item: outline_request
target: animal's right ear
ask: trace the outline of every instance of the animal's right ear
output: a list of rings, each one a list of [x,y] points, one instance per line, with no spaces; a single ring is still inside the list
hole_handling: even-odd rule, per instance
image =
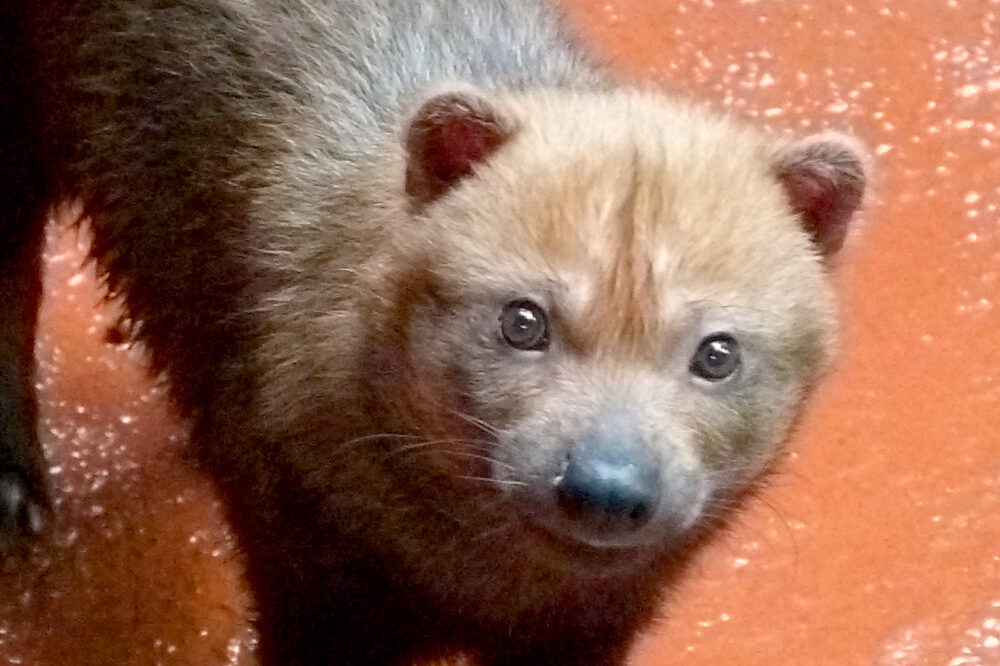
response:
[[[475,167],[490,157],[514,132],[514,122],[480,92],[464,89],[441,93],[424,102],[413,115],[405,132],[406,167],[405,190],[414,208],[418,210],[440,197],[473,172]]]
[[[828,258],[839,250],[847,237],[850,223],[863,200],[868,174],[868,161],[863,150],[851,138],[832,132],[811,136],[787,146],[780,153],[776,167],[778,177],[784,187],[793,210],[800,216],[804,229],[809,233],[821,254]]]

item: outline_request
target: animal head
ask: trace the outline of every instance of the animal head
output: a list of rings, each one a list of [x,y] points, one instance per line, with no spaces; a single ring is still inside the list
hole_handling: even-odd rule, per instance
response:
[[[827,271],[862,200],[866,177],[864,156],[850,139],[832,133],[778,145],[707,114],[648,93],[533,93],[500,97],[463,87],[438,92],[418,105],[404,127],[406,220],[398,222],[382,272],[375,276],[366,373],[390,429],[416,438],[400,445],[420,454],[420,480],[475,499],[546,539],[601,550],[670,549],[755,479],[775,456],[807,388],[829,359],[834,338],[834,302]]]

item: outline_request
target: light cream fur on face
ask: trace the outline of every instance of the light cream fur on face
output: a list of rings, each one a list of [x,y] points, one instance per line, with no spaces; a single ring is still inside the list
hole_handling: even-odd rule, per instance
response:
[[[812,240],[782,178],[780,164],[801,147],[774,143],[702,111],[647,92],[584,93],[546,92],[498,97],[460,86],[453,92],[432,91],[446,101],[434,114],[483,114],[498,134],[495,144],[462,175],[413,206],[400,181],[421,157],[393,151],[356,198],[373,216],[346,216],[325,233],[344,236],[346,223],[351,244],[325,258],[303,257],[303,272],[330,275],[331,289],[312,279],[288,303],[312,296],[316,318],[292,314],[273,327],[317,352],[310,368],[295,362],[300,352],[276,337],[265,347],[290,357],[286,364],[263,359],[272,385],[314,386],[313,398],[273,413],[275,428],[302,421],[320,403],[344,411],[345,435],[396,433],[446,444],[429,446],[421,459],[438,483],[453,484],[454,502],[494,506],[497,492],[511,500],[487,520],[514,525],[525,510],[553,529],[589,541],[551,505],[547,492],[565,464],[566,448],[610,415],[630,421],[637,436],[655,449],[667,491],[658,519],[671,530],[686,529],[718,511],[713,506],[742,491],[774,458],[803,394],[830,357],[834,336],[834,303],[823,249]],[[538,303],[548,315],[552,345],[546,352],[512,352],[499,343],[498,320],[504,304],[520,297]],[[730,333],[739,342],[743,364],[735,377],[713,384],[691,375],[690,361],[706,335]],[[368,424],[351,401],[370,379],[358,374],[372,349],[392,356],[398,375],[376,390],[380,422]],[[333,431],[328,447],[296,452],[304,469],[326,469],[315,481],[321,488],[345,485],[327,459],[346,453]],[[369,447],[350,446],[350,456],[371,458],[373,470],[393,441],[375,438]],[[653,526],[618,544],[656,542],[661,533]],[[378,471],[387,493],[422,476],[397,479]],[[468,484],[463,477],[481,477],[494,483]]]
[[[784,436],[803,391],[827,361],[833,338],[834,305],[823,259],[794,213],[776,171],[781,149],[698,110],[669,103],[656,95],[630,92],[611,95],[553,93],[491,100],[512,134],[467,177],[396,232],[393,266],[414,262],[430,273],[454,327],[465,334],[446,333],[451,354],[420,326],[442,326],[441,318],[410,321],[407,334],[421,341],[407,349],[422,364],[454,358],[471,379],[456,389],[483,413],[513,415],[489,425],[498,434],[491,475],[513,487],[556,475],[563,447],[609,410],[628,413],[671,468],[665,473],[694,481],[681,522],[688,527],[699,519],[711,496],[736,493],[768,464]],[[543,358],[497,360],[481,349],[497,317],[481,310],[520,297],[536,300],[550,312],[554,342]],[[741,342],[744,366],[734,380],[713,386],[692,377],[687,366],[701,339],[716,331],[731,333]]]
[[[632,93],[615,95],[538,96],[508,101],[518,128],[509,142],[450,198],[415,233],[440,234],[444,243],[465,243],[456,251],[468,265],[455,267],[456,277],[478,265],[503,280],[549,280],[565,286],[568,309],[583,315],[599,306],[613,309],[606,321],[618,321],[620,341],[640,346],[661,344],[664,324],[689,302],[709,300],[721,305],[762,310],[770,319],[795,316],[798,308],[809,307],[812,315],[830,316],[823,266],[789,207],[773,171],[775,150],[755,136],[696,110],[665,103],[655,96]],[[606,330],[593,341],[607,344]]]

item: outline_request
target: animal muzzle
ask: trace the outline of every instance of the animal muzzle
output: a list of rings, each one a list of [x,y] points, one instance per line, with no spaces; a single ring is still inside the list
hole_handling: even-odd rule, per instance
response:
[[[594,545],[624,546],[639,542],[669,538],[686,529],[701,511],[703,496],[698,470],[684,462],[667,447],[655,447],[629,419],[601,419],[574,440],[568,447],[560,472],[552,481],[552,489],[563,523],[576,538]]]

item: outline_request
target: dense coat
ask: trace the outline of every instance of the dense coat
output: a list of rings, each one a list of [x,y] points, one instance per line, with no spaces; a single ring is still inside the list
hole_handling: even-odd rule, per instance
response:
[[[0,289],[11,290],[0,309],[0,403],[6,442],[0,442],[0,530],[7,538],[41,529],[45,507],[30,382],[39,229],[49,204],[79,198],[95,233],[93,252],[111,293],[122,297],[129,334],[149,348],[153,370],[164,373],[179,412],[191,420],[198,457],[222,490],[249,566],[265,664],[400,664],[464,651],[486,666],[621,664],[635,634],[651,619],[686,547],[768,466],[804,393],[829,357],[835,323],[827,260],[839,249],[864,188],[863,158],[851,142],[834,134],[777,143],[657,93],[620,84],[581,54],[546,4],[529,0],[137,1],[19,4],[7,9],[3,155],[12,166],[0,183],[6,244]]]

